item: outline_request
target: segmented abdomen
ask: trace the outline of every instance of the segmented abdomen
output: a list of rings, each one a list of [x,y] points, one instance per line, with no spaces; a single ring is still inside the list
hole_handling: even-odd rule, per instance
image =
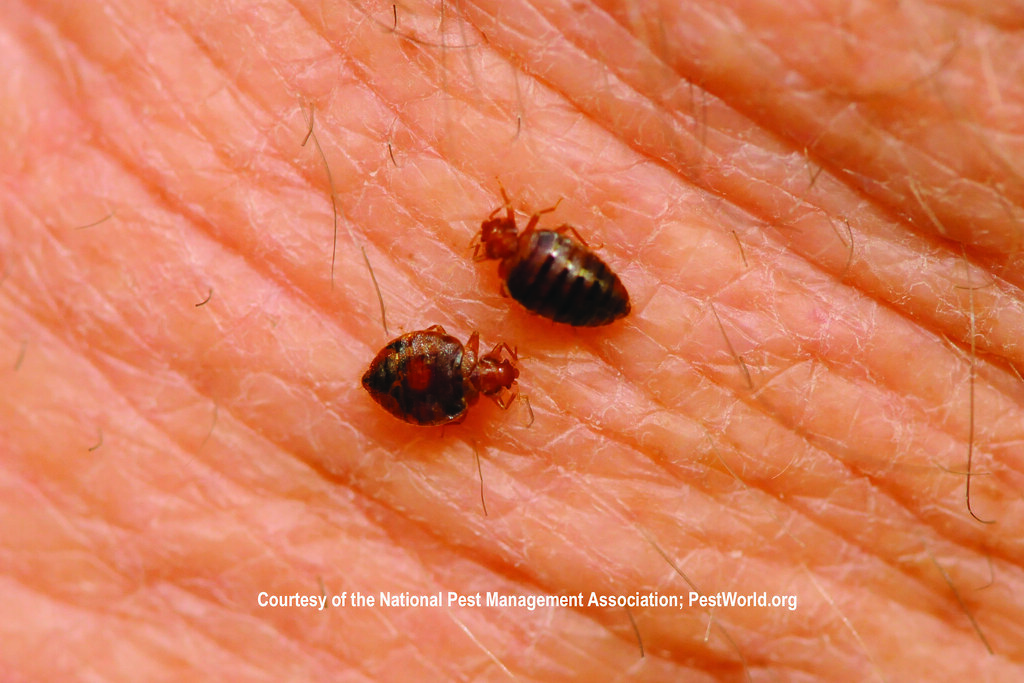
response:
[[[511,296],[531,311],[555,321],[578,326],[595,326],[607,324],[627,314],[631,310],[628,294],[619,279],[598,256],[574,239],[555,231],[535,231],[530,233],[528,245],[520,250],[508,270],[506,285]]]
[[[380,405],[398,418],[420,425],[439,425],[454,421],[464,413],[468,406],[461,364],[463,356],[463,345],[456,339],[447,335],[429,331],[420,331],[404,335],[392,341],[380,351],[362,378],[362,385]]]

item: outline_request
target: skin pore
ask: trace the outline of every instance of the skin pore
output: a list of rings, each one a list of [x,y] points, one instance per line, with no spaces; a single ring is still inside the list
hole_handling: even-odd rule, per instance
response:
[[[0,668],[26,680],[183,678],[285,680],[556,680],[1019,679],[1024,659],[1024,480],[1021,116],[1022,15],[980,2],[928,3],[552,2],[370,3],[68,3],[44,0],[12,4],[0,29],[4,61],[0,185],[0,441],[3,631]],[[531,315],[501,294],[495,263],[473,263],[470,238],[500,202],[499,180],[523,218],[563,200],[540,225],[573,224],[627,284],[633,313],[604,329],[572,329]],[[476,330],[483,350],[503,341],[519,349],[520,385],[536,416],[481,400],[461,425],[425,429],[399,422],[375,405],[358,384],[367,364],[389,339],[436,323],[464,342]],[[798,608],[772,607],[336,607],[261,607],[258,595],[330,596],[360,592],[529,595],[795,594]],[[373,266],[387,310],[387,334],[362,249]],[[476,455],[480,455],[488,515],[481,508]]]

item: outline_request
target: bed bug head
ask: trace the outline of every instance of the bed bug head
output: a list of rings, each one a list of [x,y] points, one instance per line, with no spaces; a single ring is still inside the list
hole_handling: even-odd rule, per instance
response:
[[[474,252],[475,260],[503,259],[515,253],[518,247],[518,229],[516,225],[514,212],[510,205],[506,205],[495,210],[487,219],[482,222]],[[506,212],[504,216],[497,216],[502,210]]]
[[[519,375],[516,352],[503,343],[495,347],[491,352],[480,357],[474,369],[474,384],[483,395],[493,398],[501,407],[506,407],[516,395],[515,383]]]

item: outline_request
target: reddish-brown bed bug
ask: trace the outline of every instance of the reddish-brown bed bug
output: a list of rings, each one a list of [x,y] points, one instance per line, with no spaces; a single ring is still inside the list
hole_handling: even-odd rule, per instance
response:
[[[475,331],[465,345],[446,333],[442,326],[436,325],[424,330],[407,333],[389,342],[376,356],[362,378],[362,384],[373,399],[394,416],[413,424],[431,426],[461,421],[470,406],[476,402],[481,394],[487,396],[505,410],[518,395],[516,380],[519,374],[516,351],[504,343],[497,344],[489,354],[479,355],[479,336]]]
[[[501,187],[504,204],[483,221],[475,242],[474,259],[479,260],[500,259],[499,272],[505,291],[529,310],[555,321],[577,326],[596,326],[608,324],[630,313],[629,296],[621,281],[601,259],[590,250],[573,226],[564,224],[552,230],[535,230],[541,215],[555,210],[558,205],[533,213],[523,233],[518,232],[514,211],[505,189]]]

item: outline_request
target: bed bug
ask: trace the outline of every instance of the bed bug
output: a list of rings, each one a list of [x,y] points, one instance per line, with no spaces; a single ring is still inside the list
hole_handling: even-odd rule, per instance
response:
[[[555,321],[577,326],[598,326],[608,324],[630,313],[629,296],[621,281],[601,259],[591,251],[577,231],[572,226],[564,224],[552,230],[536,230],[540,215],[556,210],[557,205],[534,213],[522,233],[518,232],[514,211],[505,189],[500,187],[504,203],[482,222],[480,231],[475,239],[474,259],[479,261],[494,259],[500,260],[499,275],[503,281],[503,290],[531,311]]]
[[[465,345],[446,333],[443,327],[436,325],[425,330],[410,332],[391,341],[377,354],[362,378],[362,385],[375,401],[394,416],[414,424],[428,426],[459,422],[481,394],[490,398],[503,409],[507,409],[518,395],[516,380],[519,374],[516,351],[504,343],[498,343],[490,353],[479,355],[479,334],[474,332]]]

